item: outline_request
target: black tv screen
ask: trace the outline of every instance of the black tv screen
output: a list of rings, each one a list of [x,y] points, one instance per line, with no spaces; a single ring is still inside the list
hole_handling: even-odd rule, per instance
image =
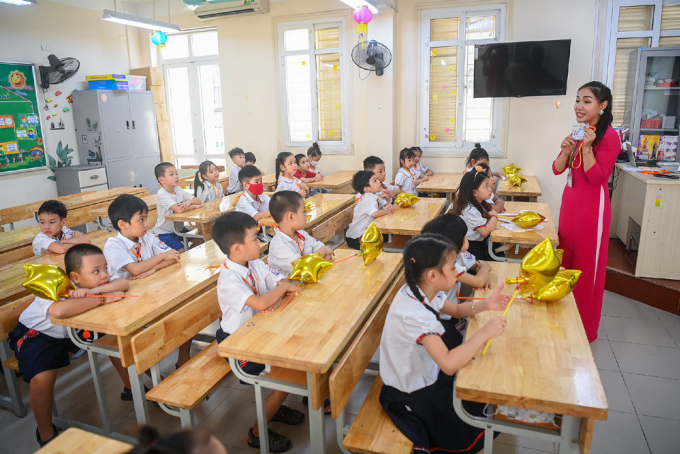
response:
[[[474,98],[543,96],[560,95],[566,95],[571,40],[554,40],[550,41],[537,41],[480,45],[475,45],[474,76]]]

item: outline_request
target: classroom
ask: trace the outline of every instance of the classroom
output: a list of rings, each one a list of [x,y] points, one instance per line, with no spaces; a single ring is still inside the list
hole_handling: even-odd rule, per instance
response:
[[[676,454],[680,443],[680,243],[676,237],[680,216],[680,0],[0,0],[0,391],[0,454],[293,453]]]

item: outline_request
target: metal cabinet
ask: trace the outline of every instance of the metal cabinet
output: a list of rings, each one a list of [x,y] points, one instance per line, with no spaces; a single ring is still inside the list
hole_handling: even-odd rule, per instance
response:
[[[121,187],[145,187],[154,195],[159,187],[154,175],[154,167],[161,161],[158,140],[153,95],[151,91],[132,91],[88,90],[73,92],[73,107],[80,160],[81,164],[101,164],[105,166],[110,188]]]

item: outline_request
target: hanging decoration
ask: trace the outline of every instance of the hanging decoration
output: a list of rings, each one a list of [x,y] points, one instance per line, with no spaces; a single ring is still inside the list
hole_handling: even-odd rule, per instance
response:
[[[361,49],[365,48],[364,47],[364,43],[367,39],[368,27],[368,23],[373,19],[373,14],[367,6],[361,6],[353,13],[353,17],[355,21],[358,25],[357,29],[361,43]]]
[[[164,48],[168,38],[166,34],[164,32],[160,31],[155,31],[151,37],[152,43],[156,45],[158,49],[159,54],[160,53],[162,48]]]

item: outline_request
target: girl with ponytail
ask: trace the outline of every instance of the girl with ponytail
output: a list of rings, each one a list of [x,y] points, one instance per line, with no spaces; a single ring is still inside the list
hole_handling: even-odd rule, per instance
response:
[[[298,192],[304,198],[309,197],[309,187],[294,175],[297,170],[296,158],[291,152],[282,152],[277,155],[275,163],[276,173],[275,192],[284,191],[284,190]]]
[[[458,318],[473,316],[483,311],[504,309],[510,300],[508,295],[500,295],[501,285],[487,300],[456,304],[446,300],[445,292],[455,286],[457,273],[455,266],[457,247],[443,236],[436,234],[424,234],[409,240],[404,249],[405,284],[397,293],[387,314],[380,345],[380,374],[384,382],[380,397],[381,404],[397,427],[413,442],[416,452],[430,452],[435,451],[476,453],[484,448],[484,430],[469,426],[458,417],[453,407],[453,375],[468,362],[488,340],[502,334],[507,323],[504,317],[494,317],[463,344],[450,350],[441,338],[445,331],[439,319],[439,312]],[[464,402],[465,409],[472,414],[482,416],[484,404]]]
[[[218,182],[219,176],[219,171],[216,165],[211,161],[206,160],[200,164],[194,180],[194,196],[198,198],[203,204],[224,197],[223,186]]]
[[[594,80],[582,86],[577,93],[574,109],[577,122],[589,125],[581,141],[576,141],[569,135],[562,141],[560,153],[553,163],[553,171],[557,176],[568,170],[559,217],[559,243],[564,252],[562,266],[568,269],[577,269],[583,271],[578,284],[574,289],[574,295],[589,342],[596,340],[601,314],[607,261],[611,215],[610,197],[608,185],[616,159],[621,150],[619,137],[612,127],[612,93],[608,87]]]
[[[467,236],[470,244],[469,250],[478,260],[493,261],[488,251],[488,243],[490,234],[494,231],[498,221],[497,213],[487,201],[494,196],[491,187],[492,177],[479,165],[477,165],[462,177],[454,205],[454,213],[462,217],[468,227]]]

